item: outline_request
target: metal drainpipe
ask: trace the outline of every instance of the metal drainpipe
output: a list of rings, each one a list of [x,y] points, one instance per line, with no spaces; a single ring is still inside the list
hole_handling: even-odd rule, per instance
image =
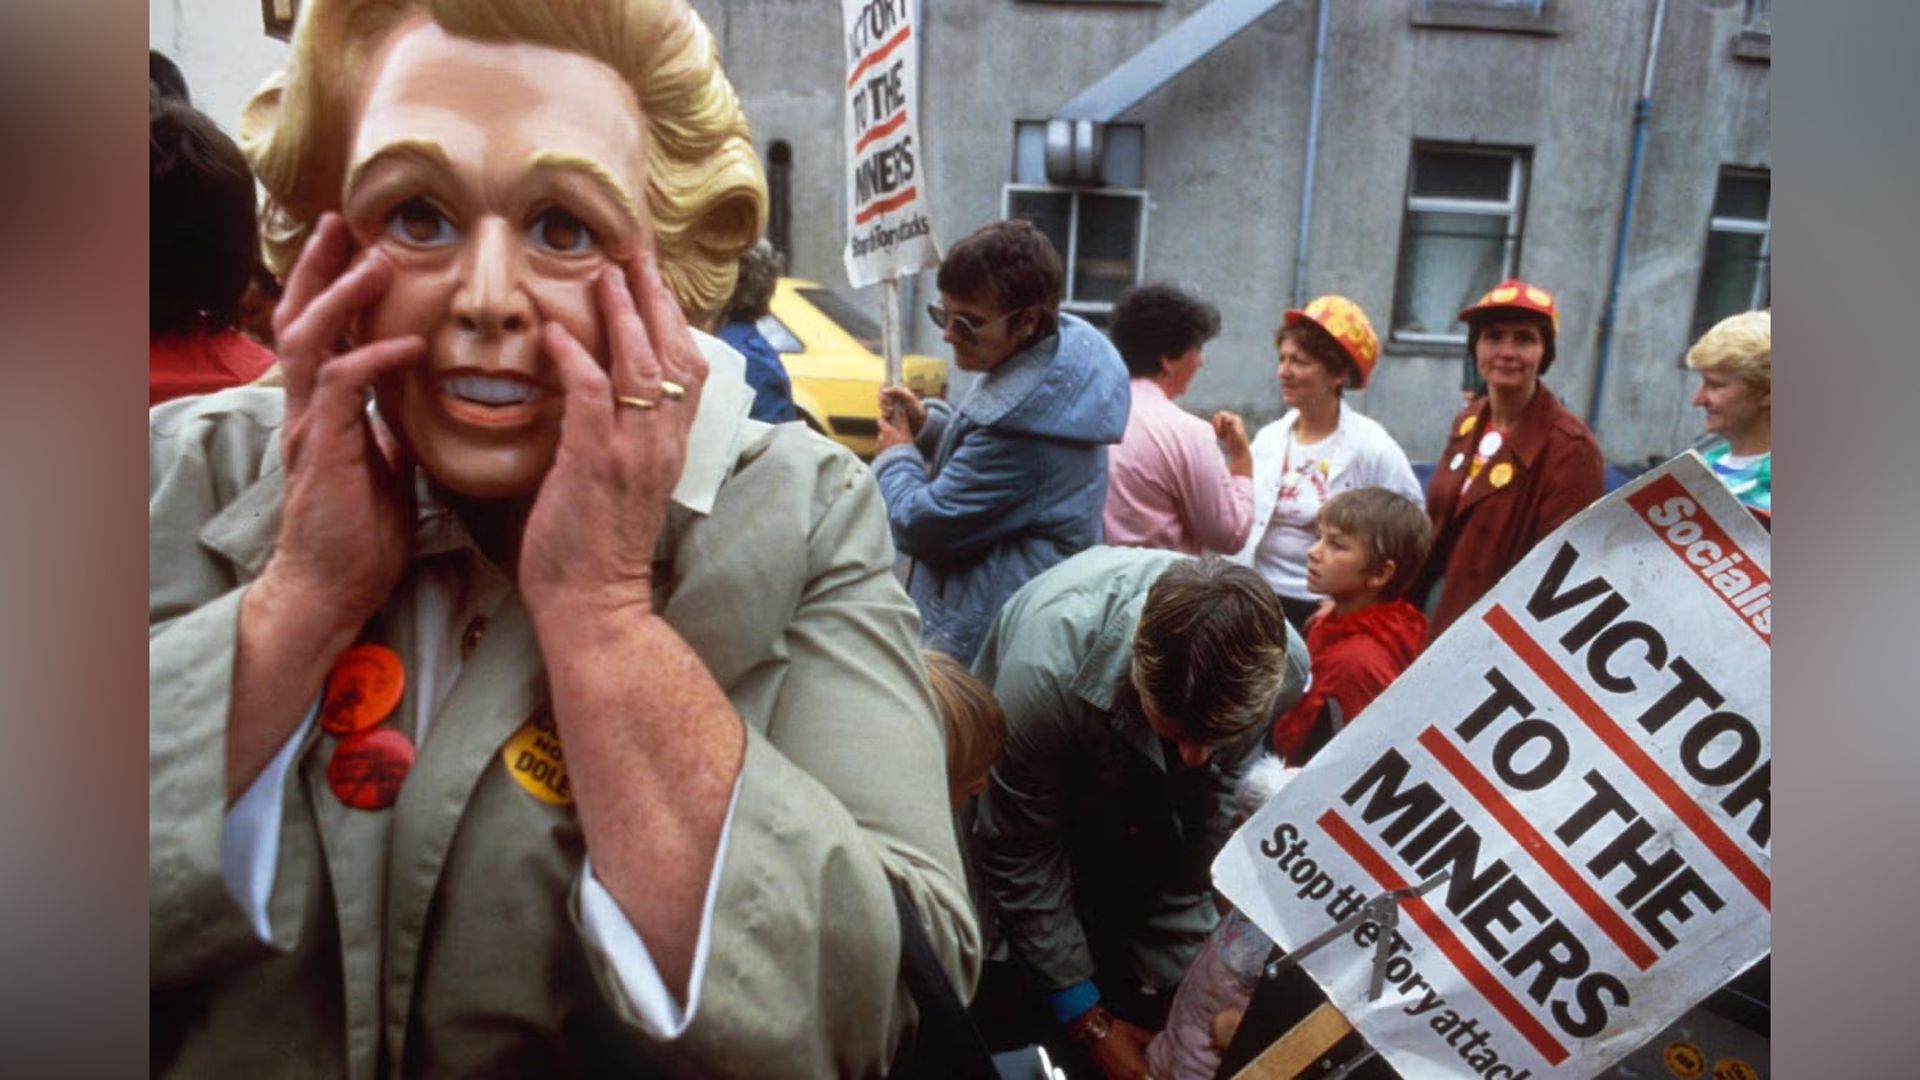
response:
[[[1317,140],[1321,103],[1321,90],[1327,31],[1327,10],[1325,0],[1316,3],[1316,36],[1308,134],[1292,290],[1291,306],[1297,308],[1304,303],[1310,240],[1310,228],[1314,187],[1314,176],[1317,157]]]
[[[1641,94],[1635,105],[1633,143],[1610,283],[1601,319],[1594,378],[1586,416],[1587,427],[1597,432],[1620,289],[1625,266],[1633,212],[1639,184],[1647,129],[1652,107],[1651,96],[1664,16],[1665,0],[1656,0]]]

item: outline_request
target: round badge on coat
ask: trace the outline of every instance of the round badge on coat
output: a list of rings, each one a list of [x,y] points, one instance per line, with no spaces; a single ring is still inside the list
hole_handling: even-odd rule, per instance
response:
[[[1457,471],[1461,469],[1465,460],[1465,455],[1461,452],[1456,452],[1449,463],[1449,471]]]
[[[320,725],[329,733],[344,736],[373,727],[388,717],[401,699],[405,681],[403,665],[394,650],[378,644],[360,644],[347,649],[330,669],[320,714]]]
[[[1477,453],[1484,458],[1491,458],[1498,452],[1503,443],[1502,435],[1497,431],[1489,431],[1480,438]]]
[[[1466,435],[1472,432],[1477,424],[1477,415],[1469,415],[1462,420],[1457,431],[1457,435],[1462,436]]]
[[[335,749],[326,771],[329,786],[342,803],[353,808],[369,811],[383,809],[392,804],[415,759],[415,748],[405,734],[390,727],[355,733],[343,739]]]
[[[1493,467],[1489,473],[1489,482],[1496,488],[1504,487],[1511,481],[1513,474],[1512,466],[1508,463],[1502,462]]]
[[[550,805],[572,805],[573,798],[557,729],[550,710],[543,708],[524,723],[501,749],[502,761],[515,782],[535,798]]]

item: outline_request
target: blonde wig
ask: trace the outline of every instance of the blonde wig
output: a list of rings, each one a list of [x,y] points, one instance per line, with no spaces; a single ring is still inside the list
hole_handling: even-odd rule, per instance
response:
[[[1769,309],[1743,312],[1723,319],[1708,330],[1688,351],[1685,358],[1688,367],[1695,370],[1718,371],[1735,376],[1763,391],[1771,391],[1771,322]]]
[[[269,79],[248,105],[241,121],[241,145],[268,194],[261,221],[263,254],[272,273],[284,279],[319,216],[340,204],[356,106],[373,58],[396,26],[423,12],[449,34],[485,42],[534,44],[586,55],[611,66],[634,89],[647,127],[646,201],[664,279],[692,323],[708,326],[732,293],[738,259],[760,234],[766,215],[765,179],[734,91],[719,66],[717,45],[687,0],[308,0],[302,5],[287,68]]]

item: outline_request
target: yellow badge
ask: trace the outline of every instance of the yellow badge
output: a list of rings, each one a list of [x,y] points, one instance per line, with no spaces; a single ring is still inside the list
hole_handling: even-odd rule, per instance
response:
[[[554,805],[573,805],[573,798],[558,734],[550,710],[543,707],[523,724],[502,749],[502,760],[513,779],[526,791],[542,801]]]
[[[1457,431],[1457,436],[1463,436],[1467,435],[1473,431],[1477,424],[1477,414],[1468,416],[1461,421]]]
[[[1489,481],[1495,489],[1501,488],[1507,485],[1512,479],[1513,469],[1510,463],[1502,462],[1493,466],[1489,472]]]
[[[1714,1080],[1758,1080],[1758,1073],[1753,1066],[1741,1059],[1732,1057],[1724,1057],[1715,1062],[1712,1074]]]
[[[1706,1063],[1705,1054],[1697,1045],[1683,1041],[1677,1041],[1670,1044],[1664,1049],[1663,1056],[1664,1063],[1672,1074],[1680,1080],[1696,1080],[1704,1074]]]

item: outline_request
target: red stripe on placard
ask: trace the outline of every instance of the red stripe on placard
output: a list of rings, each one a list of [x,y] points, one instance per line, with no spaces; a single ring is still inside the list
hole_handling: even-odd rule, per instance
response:
[[[1641,970],[1649,968],[1656,960],[1654,951],[1633,929],[1490,782],[1457,746],[1435,727],[1429,725],[1417,739],[1454,777]]]
[[[1770,878],[1645,751],[1521,628],[1512,615],[1497,603],[1490,606],[1483,618],[1496,634],[1650,790],[1654,792],[1766,909],[1770,911]]]
[[[909,38],[912,27],[908,25],[900,30],[876,50],[864,57],[850,72],[846,85],[851,88],[856,84],[860,76],[870,67],[878,63]]]
[[[906,122],[907,114],[904,109],[892,118],[885,122],[868,130],[856,143],[855,152],[861,152],[872,142],[887,135],[900,128]]]
[[[1699,578],[1736,616],[1770,647],[1770,613],[1764,628],[1754,620],[1771,607],[1771,578],[1699,505],[1679,480],[1669,474],[1654,481],[1625,499],[1643,522],[1659,537],[1690,574]],[[1714,578],[1736,570],[1746,578],[1748,585],[1732,595],[1713,585]],[[1671,518],[1665,526],[1655,521],[1652,515],[1657,511]]]
[[[904,191],[887,199],[872,204],[857,213],[855,217],[855,225],[862,224],[880,214],[896,209],[913,201],[917,195],[917,188],[910,187]]]
[[[1468,982],[1508,1020],[1551,1065],[1558,1066],[1570,1056],[1568,1051],[1472,953],[1423,898],[1415,897],[1404,900],[1401,906]],[[1407,883],[1363,837],[1331,808],[1320,815],[1317,824],[1386,891],[1407,888]]]

